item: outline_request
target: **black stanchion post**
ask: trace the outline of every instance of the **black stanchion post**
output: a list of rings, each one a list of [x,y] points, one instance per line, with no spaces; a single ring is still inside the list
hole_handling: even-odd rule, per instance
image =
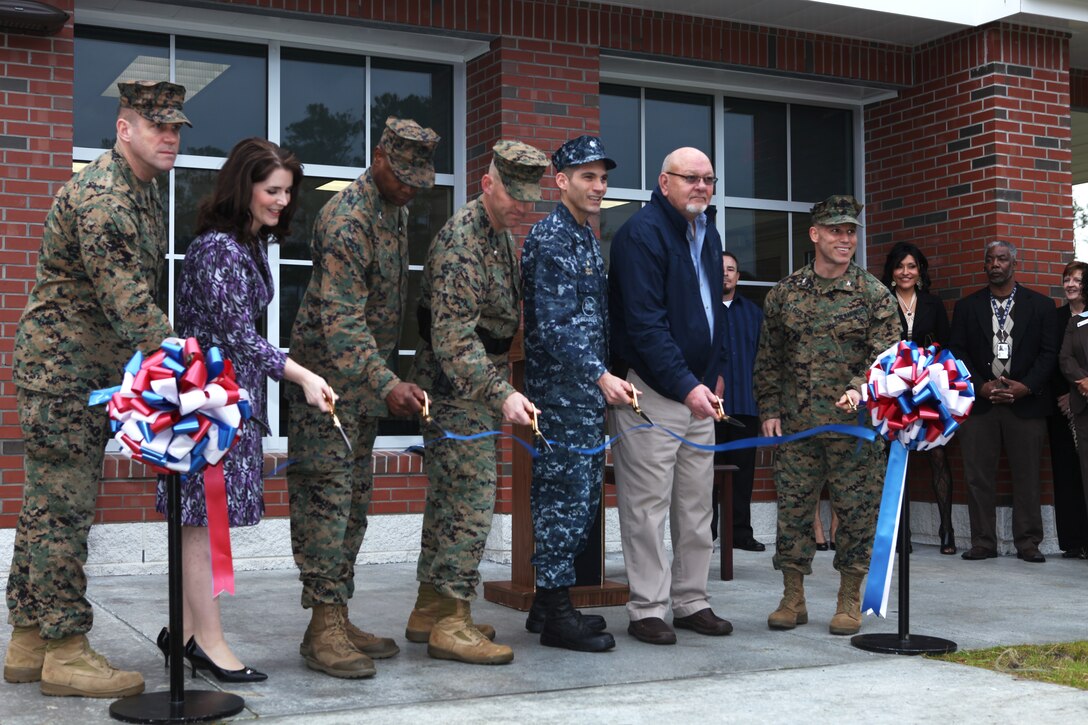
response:
[[[863,650],[888,654],[914,655],[923,654],[942,654],[956,651],[957,647],[955,642],[941,638],[923,635],[910,635],[909,630],[909,585],[910,509],[909,482],[905,482],[901,506],[898,547],[899,561],[899,603],[898,634],[880,633],[854,635],[851,640],[852,645]]]
[[[204,722],[237,715],[245,706],[243,698],[233,694],[216,691],[184,690],[184,669],[182,635],[182,578],[180,474],[173,473],[167,476],[167,493],[169,504],[168,529],[168,580],[170,687],[168,692],[146,693],[117,700],[110,705],[110,717],[126,722],[147,723]]]

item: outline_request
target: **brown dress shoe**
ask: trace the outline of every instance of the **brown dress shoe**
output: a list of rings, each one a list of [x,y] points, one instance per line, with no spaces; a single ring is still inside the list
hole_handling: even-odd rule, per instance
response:
[[[642,642],[659,645],[668,645],[675,644],[676,640],[675,632],[663,619],[656,617],[650,617],[631,621],[628,628],[628,633]]]
[[[986,549],[980,546],[972,546],[970,549],[961,554],[961,558],[965,560],[981,560],[991,558],[997,558],[997,552],[992,550]]]
[[[1022,550],[1018,551],[1017,555],[1019,559],[1032,563],[1044,563],[1046,560],[1045,556],[1035,547],[1030,547]]]
[[[734,630],[730,622],[715,615],[710,607],[708,607],[685,617],[674,617],[673,626],[677,628],[688,629],[704,635],[715,636],[721,636],[729,634]]]

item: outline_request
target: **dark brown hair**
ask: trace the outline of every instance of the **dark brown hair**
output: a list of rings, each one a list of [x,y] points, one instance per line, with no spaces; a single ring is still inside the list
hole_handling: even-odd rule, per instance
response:
[[[234,234],[238,242],[254,253],[258,245],[284,238],[289,234],[290,223],[299,202],[299,193],[303,175],[302,166],[292,152],[262,138],[253,137],[242,140],[235,145],[217,177],[214,193],[203,199],[199,207],[196,229],[197,236],[211,230]],[[250,206],[254,185],[267,179],[275,170],[283,168],[292,174],[291,198],[281,213],[277,225],[273,227],[260,227],[255,238],[251,231]]]

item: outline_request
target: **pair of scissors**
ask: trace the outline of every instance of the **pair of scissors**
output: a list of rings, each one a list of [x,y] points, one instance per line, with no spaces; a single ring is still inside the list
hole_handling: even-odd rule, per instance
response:
[[[744,424],[738,420],[730,416],[725,413],[722,398],[715,396],[714,408],[716,409],[718,418],[719,420],[735,427],[744,428]]]
[[[531,420],[531,426],[535,439],[539,441],[543,446],[546,452],[550,453],[553,452],[553,448],[548,441],[539,428],[535,406],[534,409]]]
[[[339,419],[335,412],[335,403],[326,396],[325,399],[329,407],[329,412],[332,418],[334,427],[338,430],[346,446],[349,453],[353,453],[353,449],[349,439],[345,432]]]
[[[643,419],[647,423],[652,426],[655,424],[641,408],[638,402],[638,394],[635,388],[632,385],[631,394],[631,404],[633,411]]]
[[[422,408],[420,412],[421,417],[424,423],[429,424],[433,424],[433,418],[430,412],[430,402],[428,394],[424,390],[424,400]]]

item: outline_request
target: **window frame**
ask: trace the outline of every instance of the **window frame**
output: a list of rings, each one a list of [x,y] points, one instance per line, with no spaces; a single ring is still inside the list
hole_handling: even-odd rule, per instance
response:
[[[792,194],[791,104],[843,109],[851,112],[854,192],[859,199],[865,199],[864,146],[864,105],[897,96],[896,90],[881,87],[820,81],[790,75],[745,72],[711,65],[685,64],[601,53],[600,84],[639,88],[640,159],[645,150],[645,89],[672,90],[713,96],[712,137],[714,141],[713,165],[718,176],[726,169],[724,119],[725,97],[787,103],[785,138],[787,159],[786,178],[787,194]],[[820,200],[788,201],[724,195],[724,185],[719,183],[715,188],[711,203],[718,211],[716,225],[725,249],[729,248],[723,211],[728,208],[786,213],[790,270],[798,268],[793,257],[794,214],[808,214],[812,204]],[[651,198],[652,190],[609,186],[607,200],[647,202]],[[858,233],[857,262],[864,267],[867,263],[867,240],[862,226]],[[740,286],[771,288],[778,282],[748,280],[741,278]],[[646,163],[643,159],[639,170],[642,187],[648,186],[645,177]]]
[[[452,116],[453,173],[436,173],[435,186],[452,188],[454,211],[467,201],[466,178],[456,170],[465,168],[467,129],[467,61],[486,50],[488,45],[461,40],[451,44],[463,52],[450,52],[447,44],[427,34],[397,33],[399,45],[390,47],[387,32],[382,43],[346,40],[341,33],[323,34],[335,24],[318,20],[291,20],[289,25],[310,30],[310,34],[298,33],[298,40],[280,24],[278,33],[260,33],[261,16],[212,10],[191,13],[194,18],[165,28],[161,19],[130,12],[121,13],[95,9],[77,11],[77,26],[107,30],[152,32],[169,37],[170,81],[175,79],[178,36],[212,40],[238,41],[266,47],[267,139],[280,143],[280,76],[281,50],[285,47],[365,56],[366,134],[371,135],[371,59],[377,55],[384,59],[434,63],[452,66]],[[171,321],[175,320],[175,266],[185,255],[176,251],[175,206],[175,170],[160,178],[169,190],[168,216],[167,281],[168,314]],[[268,250],[270,266],[277,281],[273,298],[267,310],[268,340],[289,355],[289,347],[280,347],[280,272],[281,266],[313,266],[309,260],[281,259],[279,245],[271,245]],[[267,417],[276,435],[263,437],[266,452],[287,451],[287,431],[279,431],[280,403],[280,382],[267,379]],[[366,143],[366,166],[357,167],[304,163],[307,176],[353,181],[369,169],[375,138]],[[179,154],[174,169],[219,170],[226,158]],[[422,436],[378,436],[374,449],[397,450],[422,443]],[[72,146],[73,164],[92,162],[108,149]],[[137,2],[132,9],[158,14],[177,7],[150,5]],[[397,349],[398,356],[413,356],[416,350]],[[421,272],[422,265],[410,264],[409,272]],[[232,23],[223,23],[223,14],[232,16]],[[378,35],[363,32],[372,42]]]

